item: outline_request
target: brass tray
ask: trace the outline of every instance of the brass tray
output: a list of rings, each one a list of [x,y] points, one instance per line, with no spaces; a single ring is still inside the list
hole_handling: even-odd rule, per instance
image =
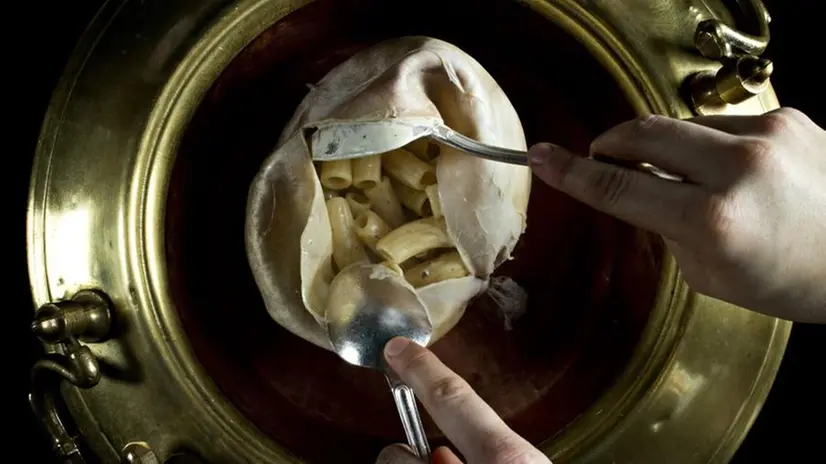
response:
[[[399,14],[394,2],[358,0],[192,0],[176,1],[108,1],[81,40],[55,94],[43,127],[33,170],[28,219],[29,272],[37,310],[35,328],[51,355],[34,366],[32,403],[53,439],[57,454],[74,462],[156,462],[184,455],[202,462],[329,462],[343,454],[368,463],[382,445],[404,438],[381,380],[287,334],[266,316],[243,255],[243,216],[247,185],[309,84],[358,50],[391,36],[427,34],[451,41],[475,56],[500,82],[521,115],[529,141],[552,140],[582,151],[596,133],[636,114],[655,112],[683,118],[696,113],[758,114],[779,106],[765,76],[743,75],[744,63],[770,64],[758,58],[768,40],[768,17],[760,1],[740,2],[761,33],[751,37],[731,27],[734,15],[719,1],[496,0],[418,1],[415,10]],[[535,303],[513,332],[503,332],[478,303],[434,350],[469,381],[518,430],[557,462],[727,462],[767,397],[792,325],[690,292],[659,239],[592,211],[537,182],[532,192],[528,231],[510,264],[501,270],[527,287]],[[67,415],[60,416],[62,398],[82,439],[74,438]],[[428,422],[429,437],[437,443],[444,437]]]

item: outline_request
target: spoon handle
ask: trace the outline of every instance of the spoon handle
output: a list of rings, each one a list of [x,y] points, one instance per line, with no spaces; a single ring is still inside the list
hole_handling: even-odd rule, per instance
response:
[[[434,130],[432,137],[448,146],[481,158],[511,164],[526,166],[528,165],[528,155],[526,151],[515,150],[483,144],[449,128],[444,125],[438,125]]]
[[[444,125],[438,125],[430,136],[448,146],[478,157],[494,161],[524,166],[528,166],[528,155],[526,151],[515,150],[483,144],[449,128]],[[678,182],[684,182],[683,177],[669,173],[655,166],[645,163],[628,162],[619,160],[615,158],[597,156],[593,159],[603,162],[616,165],[645,173],[652,174],[663,179]]]
[[[424,461],[429,463],[431,459],[431,452],[421,419],[419,413],[415,396],[411,388],[400,380],[391,376],[386,376],[391,389],[401,420],[407,439],[408,443],[415,454]]]

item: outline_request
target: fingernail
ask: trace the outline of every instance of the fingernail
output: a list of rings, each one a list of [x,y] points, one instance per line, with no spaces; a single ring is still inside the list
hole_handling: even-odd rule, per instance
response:
[[[546,143],[537,144],[530,148],[529,153],[529,161],[531,166],[541,165],[545,163],[550,153],[553,151],[554,147],[553,145]]]
[[[592,156],[598,153],[602,150],[603,137],[601,136],[595,139],[590,143],[589,148],[589,156]]]
[[[409,344],[410,340],[406,338],[402,337],[397,337],[392,339],[385,345],[384,352],[387,357],[393,357],[397,356],[402,353]]]
[[[590,143],[589,148],[589,157],[593,157],[596,152],[597,154],[598,150],[598,139],[595,139]]]

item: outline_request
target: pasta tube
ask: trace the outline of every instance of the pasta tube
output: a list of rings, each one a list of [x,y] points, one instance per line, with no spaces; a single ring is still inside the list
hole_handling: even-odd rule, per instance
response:
[[[392,228],[397,228],[406,222],[405,216],[400,203],[393,189],[390,181],[388,177],[383,177],[380,183],[373,187],[364,190],[364,194],[368,198],[373,209]]]
[[[419,260],[423,261],[428,259],[436,252],[436,248],[431,250],[426,251],[416,254],[415,257],[418,261]]]
[[[376,186],[381,180],[381,156],[377,155],[370,156],[352,159],[351,165],[352,169],[352,185],[362,190]]]
[[[349,192],[344,196],[352,213],[355,218],[364,212],[370,210],[370,203],[369,199],[360,193],[354,192]]]
[[[388,234],[392,230],[389,225],[374,212],[368,209],[356,217],[354,224],[354,230],[358,238],[367,246],[376,251],[375,245],[380,239]]]
[[[400,266],[396,263],[391,261],[385,261],[380,264],[388,268],[392,271],[398,274],[403,276],[404,272]]]
[[[446,226],[444,218],[424,218],[406,224],[390,232],[376,243],[376,250],[382,257],[400,264],[416,255],[431,249],[449,247],[453,245],[446,231]]]
[[[434,184],[425,188],[425,192],[428,198],[429,205],[432,215],[437,218],[443,216],[438,190],[438,185]]]
[[[353,229],[353,217],[347,202],[344,198],[339,197],[335,197],[327,200],[326,204],[332,232],[333,258],[339,270],[343,269],[351,264],[364,261],[369,262],[364,246],[357,237]]]
[[[398,182],[392,182],[393,187],[396,194],[402,204],[421,217],[429,216],[431,212],[428,195],[425,191],[417,190],[411,188]],[[434,185],[428,187],[435,187],[435,183]]]
[[[331,198],[339,196],[339,192],[338,192],[334,190],[328,190],[330,189],[323,188],[322,190],[325,201],[330,199]]]
[[[412,286],[417,288],[422,287],[438,282],[467,276],[469,273],[464,264],[458,251],[453,251],[441,255],[431,260],[415,266],[405,271],[404,277]]]
[[[427,186],[436,183],[436,175],[434,169],[426,162],[418,158],[407,150],[402,149],[398,149],[385,154],[382,161],[384,168],[388,175],[403,184],[417,190],[423,190]]]
[[[429,161],[439,155],[440,150],[438,145],[429,141],[426,137],[412,142],[404,147],[404,148],[412,153],[416,156],[424,161]]]
[[[352,172],[350,160],[323,161],[321,165],[320,181],[323,187],[333,190],[341,190],[352,186]]]

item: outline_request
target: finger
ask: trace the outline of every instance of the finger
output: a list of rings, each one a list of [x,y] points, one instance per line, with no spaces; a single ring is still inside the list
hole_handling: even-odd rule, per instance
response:
[[[789,125],[800,121],[801,117],[806,118],[799,111],[789,108],[780,108],[760,115],[718,115],[698,116],[685,120],[690,122],[708,127],[734,135],[759,137],[764,136],[775,136],[787,130]]]
[[[526,441],[511,430],[489,405],[484,402],[463,379],[448,368],[430,351],[400,336],[389,341],[385,348],[385,356],[389,364],[405,383],[409,385],[439,427],[470,463],[503,462],[518,457],[545,458]]]
[[[706,116],[699,116],[686,119],[685,121],[700,125],[730,134],[737,135],[754,135],[761,132],[762,126],[758,116],[748,115],[710,115]]]
[[[446,447],[443,446],[436,449],[433,453],[432,460],[433,464],[463,464],[461,460],[457,457],[453,451]]]
[[[376,460],[376,464],[423,464],[423,461],[413,454],[408,446],[400,444],[395,444],[387,447],[382,450]]]
[[[665,180],[652,175],[578,156],[562,148],[548,144],[537,144],[529,150],[531,168],[538,177],[551,186],[562,191],[594,208],[637,226],[676,240],[691,233],[690,221],[693,216],[689,214],[702,198],[703,191],[696,185]]]
[[[716,184],[730,177],[730,172],[739,165],[730,158],[724,155],[730,147],[735,145],[737,137],[716,129],[687,121],[654,115],[650,115],[622,123],[607,131],[593,141],[590,148],[590,155],[604,155],[649,163],[665,170],[684,176],[689,180],[699,184]]]

